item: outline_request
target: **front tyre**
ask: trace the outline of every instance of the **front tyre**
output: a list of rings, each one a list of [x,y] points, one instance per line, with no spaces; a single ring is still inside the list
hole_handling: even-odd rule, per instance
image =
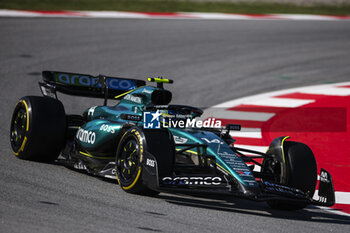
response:
[[[314,155],[311,149],[306,145],[302,143],[290,141],[285,141],[283,144],[283,153],[279,154],[275,154],[273,160],[271,158],[263,160],[263,171],[269,171],[275,175],[275,179],[271,181],[280,183],[287,186],[301,190],[306,193],[312,198],[314,194],[317,180],[317,167]],[[272,200],[267,202],[270,207],[274,209],[289,210],[296,210],[305,208],[308,205],[304,203],[293,203],[281,200]]]
[[[46,97],[30,96],[22,97],[15,107],[11,121],[10,136],[11,145],[13,152],[18,158],[28,160],[42,161],[49,162],[55,160],[58,156],[61,150],[64,145],[66,133],[66,118],[64,108],[61,102],[55,99]]]
[[[144,195],[150,195],[150,196],[158,194],[158,192],[151,190],[147,186],[143,184],[142,177],[143,168],[141,163],[146,149],[144,133],[137,127],[133,127],[124,133],[119,143],[116,156],[116,173],[118,181],[120,185],[123,190],[129,193]]]

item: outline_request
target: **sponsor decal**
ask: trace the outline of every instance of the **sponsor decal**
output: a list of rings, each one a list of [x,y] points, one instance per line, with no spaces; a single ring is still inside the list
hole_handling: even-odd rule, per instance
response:
[[[258,185],[256,181],[254,180],[250,180],[244,179],[242,180],[248,184],[246,185],[253,186],[257,186]]]
[[[87,75],[71,74],[61,73],[57,73],[55,78],[56,82],[62,83],[62,84],[78,86],[95,87],[101,88],[102,86],[99,82],[98,84],[99,78],[93,77]],[[108,88],[108,89],[119,90],[130,90],[135,88],[135,83],[131,80],[124,79],[118,78],[108,78],[107,76],[106,80],[106,84]]]
[[[90,131],[82,129],[83,128],[80,128],[77,133],[76,136],[76,138],[82,142],[92,144],[94,144],[96,139],[96,135],[95,132]]]
[[[109,132],[113,134],[115,133],[115,131],[114,127],[106,124],[102,124],[99,130],[102,131]]]
[[[151,167],[155,167],[155,160],[154,160],[147,158],[146,162],[146,166],[147,165]]]
[[[54,89],[48,86],[40,85],[41,90],[43,95],[48,97],[55,98],[56,98],[56,94]]]
[[[328,178],[328,174],[326,172],[322,171],[321,170],[320,179],[321,182],[330,183],[329,179]]]
[[[134,128],[133,130],[132,128],[131,133],[134,133],[138,139],[139,143],[140,155],[140,161],[143,161],[143,145],[140,133],[136,130]]]
[[[85,165],[84,163],[83,165],[83,163],[79,161],[79,162],[74,164],[74,168],[77,169],[82,170],[86,170],[87,169]]]
[[[174,140],[176,144],[185,144],[188,140],[188,139],[183,137],[177,136],[174,135]]]
[[[142,103],[142,99],[139,97],[134,96],[130,94],[128,94],[123,98],[126,100],[127,100],[140,104]]]
[[[207,176],[209,177],[165,177],[162,179],[162,183],[164,184],[179,185],[220,185],[222,182],[222,178],[220,177],[213,177]]]
[[[236,170],[236,172],[237,172],[241,175],[249,175],[252,174],[248,171],[240,171]]]
[[[124,113],[120,115],[120,118],[124,120],[133,121],[142,121],[142,116],[130,114],[124,114]]]
[[[214,139],[210,140],[206,138],[200,138],[205,141],[205,142],[211,144],[209,143],[223,144],[225,144],[223,142],[218,139]]]
[[[278,184],[273,183],[266,181],[264,181],[265,189],[273,192],[277,192],[286,194],[290,195],[299,196],[304,196],[304,194],[301,190],[292,188],[287,186],[285,186]]]
[[[151,94],[152,92],[152,90],[143,89],[142,93],[144,93]]]
[[[88,116],[93,116],[95,110],[97,106],[95,106],[91,107],[88,111]]]
[[[236,156],[236,154],[225,152],[227,151],[222,151],[224,152],[218,152],[218,155],[223,156]]]

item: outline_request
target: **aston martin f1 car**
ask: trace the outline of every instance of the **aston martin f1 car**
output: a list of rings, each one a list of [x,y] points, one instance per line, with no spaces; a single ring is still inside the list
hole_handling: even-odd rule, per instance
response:
[[[266,154],[234,146],[235,141],[230,135],[230,130],[240,130],[240,125],[229,124],[222,127],[214,121],[196,121],[204,112],[199,108],[182,105],[171,105],[172,93],[164,88],[164,83],[174,83],[171,79],[149,78],[148,81],[155,82],[156,86],[146,85],[145,81],[141,80],[50,71],[43,71],[43,81],[39,85],[43,96],[26,96],[21,98],[15,107],[11,122],[10,139],[14,154],[20,159],[42,161],[52,161],[57,160],[75,169],[82,170],[94,175],[106,178],[116,179],[121,188],[129,193],[145,195],[155,195],[161,192],[225,195],[259,201],[265,201],[273,208],[292,210],[300,209],[310,204],[324,206],[332,206],[335,202],[333,183],[330,173],[321,168],[318,189],[318,199],[313,199],[317,181],[317,168],[314,154],[308,146],[302,143],[290,141],[288,136],[278,137],[272,141]],[[101,98],[105,100],[103,105],[90,107],[81,115],[66,115],[63,104],[57,99],[57,91],[65,94]],[[107,106],[108,99],[118,100],[117,105]]]

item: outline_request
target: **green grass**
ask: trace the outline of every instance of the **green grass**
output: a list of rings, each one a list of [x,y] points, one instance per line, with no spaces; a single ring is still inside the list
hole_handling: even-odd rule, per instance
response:
[[[220,3],[183,1],[169,0],[0,0],[0,8],[5,9],[16,9],[39,10],[98,10],[121,11],[132,11],[155,12],[215,12],[238,13],[248,13],[252,14],[269,13],[286,13],[309,14],[346,15],[350,13],[350,4],[347,4],[335,6],[324,5],[304,6],[299,6],[291,4],[263,3],[226,3],[222,2]]]

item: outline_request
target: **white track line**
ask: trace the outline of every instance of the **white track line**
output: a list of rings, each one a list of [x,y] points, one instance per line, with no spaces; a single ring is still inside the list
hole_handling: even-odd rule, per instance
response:
[[[98,18],[148,18],[145,14],[134,12],[136,13],[131,12],[127,12],[111,11],[83,11],[80,13],[88,15],[89,17]]]
[[[282,14],[262,14],[258,15],[242,14],[220,13],[206,13],[188,12],[162,13],[158,14],[142,12],[132,12],[110,11],[72,11],[50,12],[46,12],[19,10],[14,10],[0,9],[0,17],[66,17],[75,18],[79,17],[96,18],[114,18],[157,19],[197,19],[220,20],[323,20],[327,21],[342,20],[350,20],[350,16],[338,16],[316,15]]]
[[[350,192],[337,192],[339,191],[335,192],[336,202],[338,204],[350,204]]]
[[[282,95],[289,94],[294,92],[296,93],[310,90],[312,87],[312,89],[325,88],[332,88],[334,87],[338,89],[349,89],[350,91],[350,88],[344,88],[338,87],[336,86],[341,86],[350,85],[350,82],[342,82],[344,83],[328,84],[324,84],[312,86],[308,87],[309,86],[296,88],[287,89],[279,91],[275,91],[261,94],[250,96],[245,97],[236,99],[219,104],[212,107],[210,108],[231,108],[240,105],[259,100],[266,98],[279,96]]]
[[[4,9],[6,10],[0,10],[0,16],[7,17],[34,17],[38,16],[38,14],[33,12],[25,12],[13,10],[8,10]]]
[[[350,204],[350,192],[342,192],[336,191],[335,194],[336,203],[339,204]],[[318,190],[316,190],[313,198],[317,200],[319,196],[318,195]]]
[[[262,19],[272,19],[263,15],[261,17],[253,17],[248,15],[234,14],[215,13],[185,13],[188,15],[198,18],[202,19],[221,20],[256,20],[257,18]],[[276,17],[277,19],[277,16]]]
[[[243,128],[242,126],[241,131],[230,131],[230,133],[229,133],[231,137],[239,137],[250,138],[261,139],[262,137],[261,129],[259,128]]]
[[[278,17],[282,18],[286,18],[292,20],[337,20],[337,18],[332,16],[316,15],[297,14],[296,14],[274,14],[272,15]]]
[[[265,97],[267,98],[259,99],[253,101],[248,102],[245,104],[262,106],[279,107],[283,107],[294,108],[298,107],[311,103],[315,102],[315,100],[307,100],[297,99],[283,98]]]
[[[322,88],[322,87],[320,88],[315,88],[301,91],[302,93],[311,94],[325,95],[338,96],[346,96],[350,95],[350,88],[332,87],[326,87]]]

